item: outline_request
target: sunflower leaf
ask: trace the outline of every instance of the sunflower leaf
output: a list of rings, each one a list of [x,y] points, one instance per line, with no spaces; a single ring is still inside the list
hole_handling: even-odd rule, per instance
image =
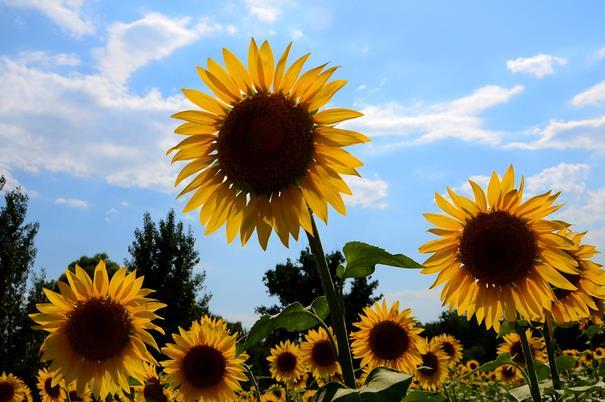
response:
[[[384,265],[401,268],[423,268],[423,266],[412,259],[402,254],[392,254],[381,248],[361,242],[349,242],[344,246],[343,251],[346,261],[346,266],[342,269],[337,270],[337,274],[341,279],[350,278],[361,278],[371,275],[375,270],[375,266],[379,264]]]
[[[299,301],[286,306],[280,313],[273,315],[264,315],[255,322],[247,336],[243,340],[238,343],[238,353],[245,351],[258,343],[273,331],[277,329],[284,329],[291,332],[304,331],[319,324],[316,316],[323,320],[327,317],[329,310],[324,296],[319,296],[309,307],[304,307]]]
[[[573,356],[564,355],[560,355],[555,358],[555,360],[558,372],[562,373],[563,372],[575,368],[575,364],[576,360]]]
[[[540,361],[536,360],[535,359],[534,364],[534,365],[536,373],[538,380],[539,381],[545,380],[549,376],[550,372],[550,369],[548,365]]]
[[[426,391],[414,390],[406,395],[402,402],[442,402],[446,401],[446,398],[438,392],[432,392]]]

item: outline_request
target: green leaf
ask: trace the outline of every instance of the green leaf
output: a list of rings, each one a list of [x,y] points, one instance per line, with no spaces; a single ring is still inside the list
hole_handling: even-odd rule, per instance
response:
[[[359,278],[371,275],[374,271],[377,264],[386,265],[401,268],[423,268],[423,266],[410,258],[402,254],[392,254],[381,248],[361,242],[349,242],[344,246],[343,251],[346,261],[346,266],[340,273],[337,269],[337,273],[341,279],[348,278]]]
[[[508,321],[504,320],[501,324],[499,334],[498,332],[498,337],[500,338],[509,333],[515,331],[514,324],[515,323],[509,323]]]
[[[597,390],[604,390],[605,388],[605,382],[601,381],[591,385],[571,387],[566,387],[564,388],[564,392],[569,395],[570,394],[582,394]]]
[[[574,369],[576,360],[574,357],[566,355],[560,355],[555,358],[556,365],[559,372],[561,373],[564,371]]]
[[[597,325],[593,325],[589,327],[584,331],[584,335],[590,338],[594,337],[596,335],[603,333],[603,329],[601,326]]]
[[[601,361],[598,367],[597,371],[599,376],[601,377],[605,377],[605,361]]]
[[[280,313],[273,315],[267,315],[263,316],[257,320],[246,337],[241,344],[238,344],[238,353],[245,351],[258,343],[273,331],[280,328],[285,329],[291,332],[304,331],[320,323],[313,315],[312,311],[323,320],[327,317],[329,310],[325,296],[319,296],[309,307],[304,307],[301,303],[297,302],[291,304],[284,308]]]
[[[356,390],[344,387],[342,384],[332,383],[326,385],[319,389],[311,401],[318,402],[381,402],[400,401],[405,395],[412,380],[411,376],[387,368],[381,367],[373,370],[369,373],[364,385]]]
[[[445,397],[439,393],[435,392],[422,391],[418,390],[414,390],[406,395],[402,402],[442,402],[447,401]]]
[[[536,374],[538,381],[542,381],[549,377],[550,373],[550,369],[548,365],[543,362],[536,360],[535,359],[534,364]]]
[[[134,378],[129,376],[128,379],[128,384],[131,386],[141,386],[142,384],[138,380]]]

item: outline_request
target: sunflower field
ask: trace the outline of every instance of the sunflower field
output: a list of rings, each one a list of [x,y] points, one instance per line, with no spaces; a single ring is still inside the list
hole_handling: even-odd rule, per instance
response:
[[[181,122],[174,130],[180,141],[166,152],[180,168],[175,185],[183,187],[178,197],[185,198],[184,212],[196,211],[207,235],[224,228],[227,243],[257,241],[265,251],[273,231],[284,246],[306,236],[324,293],[310,304],[292,303],[276,314],[261,316],[244,335],[233,330],[224,320],[205,313],[191,322],[182,322],[175,333],[167,334],[162,324],[162,311],[169,306],[157,300],[155,290],[144,287],[144,276],[123,267],[110,271],[102,259],[91,275],[81,268],[67,269],[56,290],[44,289],[47,301],[37,304],[29,324],[44,337],[39,355],[45,367],[39,371],[36,390],[8,371],[0,374],[0,402],[45,401],[144,401],[148,402],[201,401],[318,401],[605,401],[605,346],[603,334],[605,271],[593,259],[598,250],[584,241],[585,234],[572,231],[572,223],[549,218],[562,207],[553,191],[526,198],[524,177],[518,178],[512,165],[502,174],[493,172],[485,189],[471,179],[472,199],[447,188],[445,194],[435,193],[435,204],[424,215],[435,238],[418,248],[427,258],[421,263],[373,245],[351,241],[342,250],[345,262],[337,267],[335,278],[329,270],[315,218],[328,222],[328,207],[346,215],[342,194],[352,194],[343,175],[357,175],[362,162],[344,149],[371,141],[365,134],[337,127],[342,122],[362,116],[361,112],[327,105],[347,81],[332,78],[337,69],[326,64],[305,69],[309,53],[291,61],[291,43],[276,57],[267,40],[259,44],[252,38],[245,61],[223,48],[223,64],[209,58],[206,67],[197,67],[198,74],[211,93],[183,88],[184,96],[195,106],[171,116]],[[441,300],[453,314],[480,325],[485,334],[498,335],[497,358],[481,362],[468,358],[461,340],[445,332],[428,337],[410,308],[384,299],[365,307],[352,326],[346,324],[343,288],[347,280],[370,277],[378,269],[406,269],[435,278],[432,287],[442,287]],[[262,359],[270,375],[260,377],[250,358],[253,348],[277,330],[300,334],[293,340],[279,341]],[[556,343],[554,334],[574,327],[581,337],[581,349],[565,349]],[[158,343],[159,335],[171,336],[165,344]]]

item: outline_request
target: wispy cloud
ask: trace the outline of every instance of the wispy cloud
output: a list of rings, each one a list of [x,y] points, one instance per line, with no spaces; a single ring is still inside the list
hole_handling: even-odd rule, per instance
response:
[[[574,96],[572,100],[572,104],[577,107],[605,105],[605,81],[601,81],[590,88]]]
[[[371,179],[354,176],[347,176],[345,180],[351,189],[353,195],[346,198],[347,204],[353,206],[359,206],[363,208],[375,208],[382,209],[388,206],[386,200],[388,196],[388,183],[376,177],[375,179]]]
[[[279,16],[281,12],[280,7],[285,2],[278,0],[245,0],[245,3],[250,14],[255,17],[259,20],[266,23],[273,23],[277,21]]]
[[[89,202],[87,201],[75,198],[67,198],[59,197],[55,199],[54,203],[59,205],[63,205],[74,208],[81,209],[87,209],[89,206]]]
[[[540,54],[535,56],[525,58],[521,57],[516,59],[507,61],[506,65],[509,70],[514,73],[520,73],[532,75],[537,78],[541,78],[545,76],[554,74],[554,65],[563,65],[567,64],[567,59],[559,57],[544,54]]]

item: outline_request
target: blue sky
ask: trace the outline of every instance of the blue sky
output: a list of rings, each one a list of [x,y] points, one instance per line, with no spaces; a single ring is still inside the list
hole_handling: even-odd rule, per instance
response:
[[[250,37],[270,40],[276,54],[293,39],[295,56],[312,51],[310,66],[327,62],[343,66],[334,76],[350,81],[331,104],[362,110],[366,117],[345,125],[372,136],[373,142],[351,150],[364,161],[363,178],[349,181],[355,194],[347,200],[347,218],[331,211],[329,225],[320,227],[326,250],[334,250],[350,240],[361,240],[422,260],[416,248],[430,238],[422,213],[436,210],[432,195],[450,186],[466,192],[465,180],[471,176],[483,184],[493,169],[502,173],[511,162],[526,179],[529,193],[558,189],[567,205],[559,215],[574,224],[577,231],[589,230],[589,239],[601,249],[605,248],[605,33],[602,22],[605,6],[602,2],[514,2],[497,5],[476,1],[448,2],[388,2],[384,3],[250,0],[215,2],[108,2],[77,0],[0,0],[0,172],[8,177],[10,186],[21,185],[31,196],[30,219],[40,221],[36,269],[45,268],[50,277],[57,277],[69,262],[82,255],[104,251],[121,263],[146,210],[157,220],[171,208],[182,209],[171,184],[180,166],[171,166],[163,152],[178,139],[171,133],[177,123],[168,117],[188,105],[179,92],[182,87],[205,89],[194,68],[220,56],[223,46],[244,57]],[[273,237],[266,253],[255,243],[227,245],[222,231],[205,238],[194,214],[178,216],[193,227],[212,300],[212,311],[251,324],[255,305],[272,303],[260,281],[265,270],[299,253],[304,240],[286,249]],[[426,291],[433,278],[411,271],[379,268],[376,275],[388,300],[399,299],[423,321],[435,318],[441,309],[437,292]]]

